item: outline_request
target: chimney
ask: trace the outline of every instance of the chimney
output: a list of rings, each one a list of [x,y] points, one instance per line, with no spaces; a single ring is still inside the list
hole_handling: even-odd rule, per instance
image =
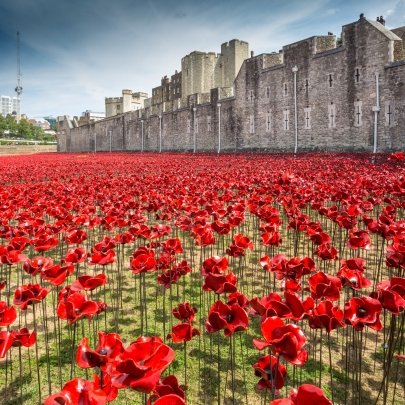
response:
[[[361,13],[360,16],[359,21],[365,20],[365,18],[364,13]]]
[[[254,52],[252,49],[251,54],[251,58],[255,57],[254,56]]]
[[[333,36],[333,33],[332,32],[328,32],[328,36]]]
[[[385,21],[383,17],[384,16],[379,16],[381,17],[377,17],[377,22],[380,22],[384,27],[385,25]]]

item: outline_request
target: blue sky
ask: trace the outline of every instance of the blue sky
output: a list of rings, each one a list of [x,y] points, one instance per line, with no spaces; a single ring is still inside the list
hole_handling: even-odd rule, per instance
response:
[[[369,20],[381,15],[385,16],[389,29],[405,25],[405,0],[359,0],[355,1],[339,0],[214,0],[197,1],[193,0],[61,0],[0,0],[0,94],[14,96],[14,89],[17,83],[16,52],[16,31],[21,32],[22,112],[29,116],[60,115],[79,115],[87,109],[94,111],[104,111],[104,97],[120,96],[123,88],[150,93],[152,88],[160,84],[161,77],[173,74],[175,69],[181,70],[181,57],[195,50],[220,52],[220,44],[234,38],[248,41],[250,49],[257,54],[279,50],[283,46],[314,35],[323,35],[330,31],[339,36],[342,26],[357,20],[362,11]]]

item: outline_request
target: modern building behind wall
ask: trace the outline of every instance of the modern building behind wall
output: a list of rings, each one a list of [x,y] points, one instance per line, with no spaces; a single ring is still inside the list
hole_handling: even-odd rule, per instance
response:
[[[16,97],[12,97],[1,95],[0,94],[1,106],[1,114],[5,117],[8,115],[21,115],[20,107],[21,101]]]

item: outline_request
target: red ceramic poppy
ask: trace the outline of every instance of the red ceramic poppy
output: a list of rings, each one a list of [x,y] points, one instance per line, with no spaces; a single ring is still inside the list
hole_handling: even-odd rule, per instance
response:
[[[225,235],[229,234],[230,230],[230,224],[218,220],[214,222],[211,225],[212,230],[214,230],[217,234],[221,235]]]
[[[8,307],[6,302],[2,301],[0,301],[0,327],[8,326],[12,324],[16,319],[17,315],[15,307],[12,306]]]
[[[311,295],[313,299],[318,300],[325,298],[334,301],[339,299],[340,295],[340,291],[342,287],[342,284],[339,278],[328,275],[320,271],[316,273],[312,276],[308,278],[308,282],[310,286]]]
[[[237,234],[233,236],[233,241],[229,244],[229,248],[227,250],[227,254],[233,257],[238,257],[243,256],[245,255],[245,251],[246,249],[251,250],[253,250],[253,242],[250,241],[249,237],[245,236],[241,234]]]
[[[11,348],[13,340],[10,332],[8,331],[0,331],[0,358],[4,358],[6,355],[7,351]]]
[[[394,277],[390,280],[383,281],[377,284],[378,292],[372,292],[369,296],[379,300],[383,307],[390,312],[395,315],[400,313],[404,310],[405,306],[405,292],[403,293],[405,289],[405,279],[397,277]]]
[[[303,301],[300,296],[295,292],[290,290],[284,291],[285,303],[289,308],[291,313],[289,317],[293,320],[296,321],[304,319],[309,319],[311,315],[312,311],[314,307],[314,302],[312,298],[308,297]]]
[[[167,337],[172,339],[175,343],[179,343],[184,341],[188,342],[189,341],[195,336],[200,336],[200,333],[198,329],[192,327],[190,323],[186,322],[187,323],[180,323],[172,327],[172,333],[167,336]]]
[[[34,250],[38,252],[42,252],[47,251],[58,245],[59,241],[57,236],[42,235],[44,236],[37,237],[31,240],[30,242],[33,247],[34,245]]]
[[[228,269],[228,261],[226,257],[213,256],[209,258],[205,260],[204,259],[202,270],[201,268],[201,273],[204,277],[205,276],[209,273],[217,274],[221,274],[225,273]]]
[[[83,241],[87,239],[87,234],[85,231],[77,229],[73,229],[73,230],[67,232],[66,235],[66,240],[68,244],[74,244],[78,245],[82,243],[83,243]]]
[[[7,285],[6,280],[2,280],[4,281],[0,281],[0,291],[4,290],[4,289],[6,286]]]
[[[371,328],[377,330],[377,331],[382,330],[383,327],[380,319],[380,315],[382,311],[382,306],[380,302],[376,299],[368,297],[356,297],[351,299],[345,303],[344,311],[344,315],[346,319],[346,323],[351,325],[357,330],[362,331],[366,325]]]
[[[284,365],[277,361],[277,356],[267,355],[260,358],[257,363],[252,366],[255,371],[255,376],[260,377],[260,379],[257,385],[258,390],[263,390],[268,388],[271,392],[275,386],[276,389],[276,396],[278,390],[284,386],[284,381],[286,377],[287,373],[286,367]]]
[[[233,293],[232,293],[228,296],[228,300],[227,304],[230,305],[234,304],[235,303],[239,305],[241,307],[246,310],[246,308],[249,304],[249,301],[247,297],[243,294],[237,291]]]
[[[281,236],[279,232],[275,231],[276,232],[267,232],[261,235],[260,238],[264,246],[273,246],[277,247],[282,244],[282,240]]]
[[[37,273],[43,269],[48,269],[53,266],[53,262],[52,258],[48,257],[40,257],[36,256],[32,261],[28,259],[24,262],[23,267],[24,271],[34,277]]]
[[[186,302],[178,304],[178,308],[172,309],[172,312],[175,317],[176,318],[182,321],[192,323],[197,312],[197,308],[191,306],[188,302]]]
[[[12,346],[15,347],[20,347],[22,346],[26,347],[30,347],[34,345],[36,341],[36,336],[35,331],[31,332],[31,334],[27,328],[23,328],[20,330],[15,330],[11,331],[12,342]]]
[[[403,152],[396,152],[398,153],[393,153],[391,154],[389,159],[392,161],[398,161],[405,160],[405,154],[404,156]]]
[[[160,243],[163,252],[168,253],[169,255],[173,255],[184,252],[179,238],[172,238]]]
[[[369,235],[367,231],[363,230],[350,230],[350,235],[348,240],[345,244],[351,249],[356,249],[361,248],[367,250],[371,249],[371,240]]]
[[[211,227],[208,225],[197,225],[193,227],[192,232],[192,236],[193,234],[197,245],[202,246],[214,245],[216,240],[213,234]]]
[[[78,347],[76,357],[76,361],[80,368],[90,368],[99,367],[105,372],[107,363],[116,361],[120,359],[124,349],[120,336],[115,333],[106,333],[99,330],[98,335],[99,339],[95,350],[91,350],[88,345],[88,338],[86,337],[82,339]]]
[[[336,248],[332,246],[328,243],[324,243],[320,245],[319,245],[315,251],[314,253],[318,255],[318,257],[322,259],[323,260],[336,260],[338,259],[337,252]]]
[[[19,250],[15,250],[10,246],[4,245],[0,245],[0,266],[1,264],[8,265],[14,265],[28,260],[28,258],[25,254],[21,254]]]
[[[115,400],[118,395],[118,389],[112,385],[111,377],[106,373],[105,372],[102,374],[102,378],[100,378],[97,374],[93,373],[94,383],[94,392],[97,392],[102,391],[106,397],[106,403],[111,402]]]
[[[151,232],[149,236],[149,238],[153,240],[154,239],[161,238],[162,236],[169,235],[171,232],[171,227],[167,225],[160,224],[156,224],[156,225],[151,227]]]
[[[157,261],[157,269],[162,270],[166,270],[170,268],[171,262],[172,264],[175,260],[175,256],[173,255],[171,255],[165,252],[161,252],[163,253],[160,253]],[[148,244],[148,246],[150,245],[152,244]],[[153,247],[151,246],[150,246],[151,248]]]
[[[332,302],[327,300],[319,302],[312,312],[312,316],[309,320],[309,326],[314,329],[325,328],[328,333],[337,328],[346,326],[343,320],[344,315],[342,310],[338,306],[334,306]]]
[[[156,270],[155,252],[151,249],[147,249],[146,247],[139,247],[132,255],[129,269],[135,274],[146,272],[152,272]]]
[[[233,293],[237,291],[236,283],[238,278],[231,272],[226,275],[226,276],[210,273],[206,275],[204,284],[202,288],[205,291],[213,291],[217,294],[226,293]]]
[[[173,375],[169,375],[162,380],[160,378],[154,390],[154,397],[163,397],[169,395],[176,395],[185,400],[184,386],[179,386],[177,378]]]
[[[13,304],[19,306],[21,310],[26,310],[29,305],[33,305],[38,303],[42,301],[52,289],[45,288],[38,284],[29,284],[27,285],[22,285],[16,289]]]
[[[154,405],[187,405],[183,398],[177,395],[173,394],[169,394],[159,398],[155,403],[154,401]]]
[[[76,264],[84,262],[86,260],[87,256],[86,250],[83,248],[76,247],[76,248],[69,249],[66,254],[65,261],[67,263],[71,263]]]
[[[115,252],[111,249],[105,252],[101,251],[95,251],[95,253],[91,255],[91,257],[89,261],[88,262],[89,265],[100,265],[104,266],[108,264],[116,262],[115,256]]]
[[[133,235],[129,232],[124,232],[116,235],[115,238],[117,244],[128,244],[134,242],[135,239]]]
[[[117,373],[112,377],[113,385],[118,388],[124,388],[129,386],[133,389],[140,392],[148,393],[155,389],[158,382],[163,371],[171,364],[175,357],[175,353],[169,346],[165,345],[161,339],[156,337],[141,337],[127,347],[122,354],[122,360],[117,363],[116,368]]]
[[[61,285],[66,279],[69,276],[74,273],[74,265],[70,263],[66,265],[55,265],[47,269],[41,269],[41,278],[44,280],[49,280],[52,285],[57,286]]]
[[[213,333],[223,329],[225,336],[229,337],[235,332],[248,329],[249,320],[245,311],[237,304],[228,305],[219,300],[210,307],[208,318],[205,323],[208,332]]]
[[[306,338],[301,330],[297,325],[291,324],[285,325],[281,318],[275,317],[268,317],[261,325],[261,331],[265,341],[257,339],[253,339],[253,344],[257,349],[262,350],[267,347],[270,347],[274,355],[281,355],[284,359],[292,364],[300,366],[304,365],[308,357],[308,352],[302,349],[306,342]]]
[[[107,281],[107,277],[103,274],[99,274],[95,276],[86,275],[80,276],[79,275],[78,279],[73,282],[70,288],[72,293],[73,292],[77,292],[82,290],[89,291],[93,290],[98,287],[105,285]]]
[[[364,264],[365,260],[361,258],[352,258],[354,259],[342,260],[340,261],[341,265],[340,269],[337,275],[341,280],[343,286],[347,286],[355,290],[368,287],[371,285],[371,281],[367,279],[364,275],[364,271],[365,269]]]
[[[67,297],[66,301],[60,301],[57,308],[57,315],[62,319],[69,320],[69,324],[72,324],[81,319],[87,317],[89,321],[98,313],[99,307],[96,302],[91,301],[89,297],[79,292],[75,292]]]
[[[170,288],[171,283],[172,284],[177,284],[182,274],[181,273],[178,269],[174,269],[170,270],[167,270],[167,271],[163,273],[158,275],[158,283],[163,285],[166,289]]]
[[[94,383],[80,378],[75,378],[64,385],[63,389],[59,393],[52,395],[45,401],[44,405],[77,405],[81,404],[96,405],[105,405],[107,402],[107,397],[103,390],[95,389]]]
[[[115,238],[108,236],[104,236],[102,241],[96,244],[92,250],[93,253],[97,252],[101,252],[105,253],[110,250],[115,248],[117,243]]]
[[[386,264],[388,267],[405,269],[405,243],[404,241],[400,242],[398,238],[394,238],[394,242],[390,245],[387,246]]]
[[[13,250],[17,251],[21,253],[25,248],[25,247],[31,243],[30,239],[29,239],[25,237],[15,237],[9,240],[9,247]]]
[[[261,315],[261,322],[264,322],[266,318],[273,316],[277,316],[283,318],[290,318],[291,314],[291,311],[288,305],[283,301],[279,294],[275,293],[271,293],[259,300],[258,298],[253,298],[250,302],[251,307],[250,314],[253,315]]]
[[[294,405],[307,405],[311,404],[322,405],[333,405],[331,401],[326,397],[323,391],[319,388],[313,385],[309,384],[303,384],[297,389],[293,389],[290,395],[290,399]]]

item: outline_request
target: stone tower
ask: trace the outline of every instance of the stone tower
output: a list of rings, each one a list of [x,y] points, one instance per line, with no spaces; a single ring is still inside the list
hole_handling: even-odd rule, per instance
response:
[[[122,113],[127,112],[132,110],[131,103],[132,105],[132,90],[124,89],[126,90],[122,90]]]
[[[221,45],[221,57],[219,63],[224,66],[221,82],[217,87],[228,87],[233,86],[233,83],[245,59],[249,58],[249,44],[245,41],[241,41],[237,39],[234,39]]]

